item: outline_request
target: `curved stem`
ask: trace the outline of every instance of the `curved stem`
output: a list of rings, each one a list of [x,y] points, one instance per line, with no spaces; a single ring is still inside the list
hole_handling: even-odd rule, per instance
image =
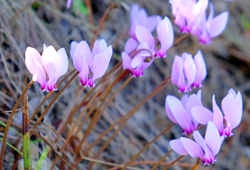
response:
[[[66,88],[71,82],[78,74],[80,72],[76,72],[78,73],[75,73],[72,77],[66,84],[53,99],[50,104],[49,104],[41,115],[36,122],[36,123],[33,128],[34,129],[36,128],[43,118],[52,105],[57,99],[60,95]]]
[[[201,160],[200,158],[199,158],[196,163],[195,165],[192,169],[192,170],[196,170],[196,169],[198,166]]]
[[[117,3],[113,4],[109,5],[109,6],[105,11],[100,22],[97,30],[91,44],[90,48],[92,49],[95,41],[98,36],[99,33],[101,28],[108,13],[110,9],[115,7],[119,7],[119,4],[115,4]]]
[[[125,124],[129,119],[135,112],[140,106],[141,106],[149,99],[159,92],[164,88],[171,83],[171,81],[167,83],[163,85],[162,84],[159,88],[159,86],[152,92],[140,103],[133,109],[128,113],[127,112],[127,117],[120,126],[105,143],[98,153],[95,157],[96,158],[98,158],[103,151],[107,146],[109,143],[113,138],[120,130]],[[92,168],[93,164],[92,162],[90,166],[89,165],[89,170]]]
[[[189,35],[189,33],[185,34],[180,37],[174,41],[173,46],[177,44]]]
[[[107,83],[108,83],[108,80],[112,77],[109,77],[109,79],[103,83],[103,84],[100,88],[94,95],[88,103],[84,109],[81,113],[77,120],[73,125],[70,130],[67,136],[66,141],[67,142],[69,141],[71,134],[74,130],[77,125],[85,113],[96,97]],[[53,162],[53,165],[51,166],[51,170],[53,169],[57,162],[59,158],[58,154]],[[62,153],[62,152],[66,146],[66,143],[64,143],[59,152]],[[121,64],[117,69],[119,70],[121,68]],[[114,76],[114,73],[113,74]]]
[[[152,140],[142,149],[141,149],[139,153],[138,153],[127,163],[126,163],[122,169],[123,170],[125,170],[128,165],[130,165],[130,163],[132,163],[142,152],[148,148],[150,144],[151,144],[155,141],[166,132],[175,125],[174,123],[172,124],[163,131]]]
[[[90,145],[88,149],[84,152],[84,155],[88,155],[87,154],[91,149],[93,147],[100,141],[103,137],[104,136],[108,133],[118,124],[127,117],[128,114],[123,116],[112,125],[103,133],[99,136],[97,140]],[[166,81],[169,79],[170,79],[170,77],[168,78],[158,86],[158,88],[162,86],[165,82]],[[155,92],[156,88],[155,90],[151,93]]]
[[[3,135],[3,140],[1,149],[0,160],[0,167],[3,167],[3,161],[4,157],[5,145],[7,138],[8,131],[11,123],[11,121],[14,115],[16,109],[21,101],[23,97],[30,87],[34,82],[33,79],[27,86],[24,90],[20,97],[18,99],[16,103],[13,108],[8,120],[5,130],[4,137]]]
[[[184,157],[185,156],[181,156],[174,161],[165,167],[163,170],[166,170],[174,164]]]
[[[33,113],[30,118],[30,120],[34,119],[35,115],[37,114],[41,107],[45,102],[55,91],[52,91],[48,93],[43,100],[36,109]],[[61,83],[67,79],[72,73],[75,73],[73,72],[77,70],[75,69],[73,70],[59,82],[56,86],[57,89],[61,84]]]

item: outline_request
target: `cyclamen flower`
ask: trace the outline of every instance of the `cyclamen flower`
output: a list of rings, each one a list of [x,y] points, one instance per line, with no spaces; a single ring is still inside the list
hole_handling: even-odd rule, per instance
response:
[[[129,69],[131,72],[132,76],[139,77],[143,75],[143,70],[147,68],[153,61],[154,57],[166,57],[166,53],[168,49],[172,46],[174,37],[173,36],[173,29],[170,21],[166,16],[157,26],[157,32],[159,41],[161,45],[161,47],[159,50],[155,48],[155,40],[153,36],[150,32],[146,27],[140,25],[136,26],[135,32],[136,38],[138,41],[138,43],[135,39],[131,38],[126,42],[125,46],[125,50],[122,54],[123,66],[124,69]]]
[[[228,17],[229,15],[227,11],[220,14],[214,18],[214,8],[212,2],[210,5],[210,13],[206,21],[206,13],[203,14],[202,21],[199,25],[193,29],[191,33],[195,35],[195,36],[199,38],[199,42],[204,44],[208,44],[211,43],[211,39],[221,34],[226,27],[228,21]]]
[[[193,134],[195,141],[192,140],[188,138],[182,137],[179,139],[171,140],[169,144],[174,151],[181,155],[189,155],[194,158],[195,157],[197,157],[201,159],[203,164],[205,165],[212,164],[216,161],[216,157],[215,157],[218,153],[221,147],[222,141],[223,143],[224,138],[220,136],[218,129],[216,127],[213,122],[209,121],[208,124],[205,135],[204,139],[198,131],[194,131]]]
[[[203,13],[205,13],[205,11],[208,5],[208,0],[199,0],[197,3],[196,0],[171,0],[170,2],[172,6],[172,11],[174,16],[176,17],[175,22],[180,28],[180,32],[189,33],[191,32],[193,28],[200,24],[202,20]]]
[[[145,9],[139,9],[139,6],[136,4],[131,7],[131,11],[130,16],[131,26],[129,31],[128,34],[137,41],[137,39],[135,33],[136,26],[139,25],[146,27],[151,33],[162,18],[158,15],[149,16],[149,18]]]
[[[37,50],[31,47],[27,47],[25,54],[25,62],[26,66],[28,69],[33,75],[33,81],[34,81],[38,82],[41,86],[41,90],[44,91],[52,91],[57,90],[55,86],[58,79],[67,72],[68,68],[68,60],[67,55],[64,48],[59,49],[57,52],[53,46],[46,47],[46,45],[44,45],[44,50],[42,56],[41,56]],[[46,78],[48,75],[48,79]]]
[[[194,58],[195,59],[193,59],[191,54],[185,53],[184,52],[180,58],[180,56],[176,56],[174,62],[173,62],[171,78],[172,79],[172,83],[178,86],[179,87],[179,91],[184,92],[192,91],[191,90],[191,86],[196,87],[200,87],[202,86],[202,82],[205,78],[207,74],[205,61],[204,60],[201,51],[198,51]]]
[[[81,79],[80,85],[93,87],[94,85],[94,81],[98,78],[102,77],[105,73],[107,69],[111,59],[113,50],[111,45],[107,47],[107,42],[103,39],[99,40],[96,40],[93,47],[92,52],[91,51],[89,46],[86,41],[82,41],[79,43],[75,41],[72,42],[70,52],[73,63],[75,67],[79,72],[79,76]]]
[[[199,123],[195,120],[191,113],[191,109],[196,106],[203,106],[202,102],[201,101],[201,91],[200,91],[196,94],[198,95],[193,94],[190,96],[184,95],[180,100],[174,96],[168,95],[166,98],[165,105],[165,109],[168,116],[171,121],[181,126],[183,130],[183,134],[187,135],[188,134],[189,134],[194,130],[196,129]]]
[[[204,107],[193,107],[191,111],[193,116],[199,123],[204,125],[208,123],[209,121],[213,121],[219,131],[220,135],[223,136],[231,136],[233,135],[232,130],[237,127],[240,123],[242,118],[243,110],[243,104],[242,97],[240,92],[236,93],[233,89],[230,89],[228,93],[223,99],[221,103],[223,112],[225,116],[223,117],[222,113],[217,104],[215,100],[215,96],[214,95],[212,100],[213,104],[213,114],[211,111]]]

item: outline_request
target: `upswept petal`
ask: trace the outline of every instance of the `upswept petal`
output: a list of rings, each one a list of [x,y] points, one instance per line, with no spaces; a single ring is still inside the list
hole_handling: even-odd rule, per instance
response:
[[[177,14],[175,20],[175,24],[179,26],[180,28],[180,32],[184,32],[185,30],[186,22],[185,18],[182,14],[181,12],[177,12]]]
[[[66,52],[64,48],[62,48],[58,50],[57,53],[56,59],[56,63],[54,63],[55,68],[54,72],[55,70],[56,73],[54,80],[54,83],[56,83],[57,79],[61,76],[65,74],[68,70],[68,58]]]
[[[207,74],[206,65],[202,54],[200,50],[199,50],[195,56],[194,58],[196,69],[196,77],[193,84],[195,85],[193,86],[200,87],[202,86],[202,82],[205,78]]]
[[[108,47],[107,46],[107,42],[103,39],[100,39],[96,41],[99,41],[99,51],[98,52],[100,53],[105,51]],[[94,55],[93,54],[93,56],[94,56]]]
[[[82,62],[82,67],[81,71],[80,71],[78,76],[82,79],[81,80],[80,85],[83,86],[88,86],[88,80],[89,72],[89,68],[87,63],[84,59],[83,57]]]
[[[211,22],[210,35],[212,38],[217,36],[222,33],[224,29],[225,29],[228,22],[229,13],[227,12],[228,11],[224,12],[214,18]]]
[[[236,99],[236,105],[237,109],[234,121],[232,122],[231,123],[232,128],[233,128],[237,127],[240,123],[242,119],[243,111],[243,101],[242,96],[240,92],[240,90],[237,94]]]
[[[99,53],[100,50],[99,49],[100,47],[99,42],[100,41],[96,40],[93,46],[92,51],[92,56],[94,56]]]
[[[135,17],[136,16],[137,16],[139,12],[139,8],[138,4],[134,4],[133,6],[132,4],[130,15],[130,21],[133,22]]]
[[[208,122],[213,120],[213,113],[209,110],[206,108],[202,106],[195,106],[197,107],[193,107],[191,110],[192,115],[194,119],[198,122],[203,125],[206,125]]]
[[[165,56],[167,50],[172,46],[174,40],[174,36],[173,29],[172,25],[168,17],[166,17],[162,20],[161,20],[157,26],[157,30],[158,38],[161,44],[161,48],[160,51],[164,57],[164,54]]]
[[[110,55],[110,51],[112,51],[112,46],[110,45],[107,49],[107,50],[97,54],[97,56],[96,54],[93,60],[92,67],[89,69],[92,71],[93,75],[93,81],[98,78],[102,77],[105,73],[107,69],[111,59],[112,55],[112,52]]]
[[[173,84],[178,85],[178,83],[180,80],[180,75],[183,74],[183,61],[181,57],[177,56],[176,55],[172,66],[172,68],[171,79]]]
[[[173,115],[180,126],[181,126],[185,133],[189,134],[193,129],[194,128],[193,125],[192,120],[189,114],[187,113],[180,100],[173,96],[169,97],[171,98],[167,98],[167,101],[170,109]]]
[[[181,140],[179,139],[173,139],[175,140],[171,140],[169,143],[170,147],[176,152],[181,155],[188,155],[188,153],[184,147]]]
[[[72,59],[73,59],[75,50],[79,43],[75,41],[72,41],[70,45],[70,54]]]
[[[122,52],[122,57],[123,69],[130,69],[128,70],[132,71],[131,62],[132,60],[128,54],[124,52]]]
[[[219,150],[220,150],[222,141],[221,141],[219,132],[217,128],[213,122],[209,121],[207,127],[205,137],[205,141],[207,145],[212,152],[214,156],[218,154]]]
[[[89,46],[87,42],[85,41],[83,41],[83,43],[81,47],[82,47],[81,57],[84,58],[84,59],[87,63],[89,66],[93,60],[94,55],[93,57]]]
[[[190,54],[184,53],[185,57],[183,65],[185,76],[185,77],[187,81],[187,87],[190,87],[193,82],[194,82],[196,74],[196,70],[193,58],[192,57]]]
[[[230,125],[232,121],[233,122],[236,116],[237,110],[236,102],[234,97],[233,94],[230,93],[226,95],[223,99],[221,103],[222,109],[226,119],[226,121],[230,123]]]
[[[208,0],[199,0],[196,4],[194,8],[194,15],[198,15],[202,13],[204,13],[207,8],[208,4]]]
[[[193,132],[193,135],[194,139],[197,143],[204,151],[205,153],[208,149],[205,141],[199,132],[199,130],[198,132],[197,130]]]
[[[83,63],[82,59],[83,61],[82,56],[82,52],[84,48],[85,50],[85,43],[86,43],[85,41],[81,41],[76,47],[74,51],[73,57],[74,56],[72,59],[73,61],[73,63],[76,69],[80,72],[82,69],[82,63]]]
[[[135,31],[136,37],[140,43],[147,42],[152,49],[154,49],[155,43],[154,37],[152,35],[146,27],[139,25],[137,25]]]
[[[223,130],[224,132],[223,126],[224,128],[223,120],[223,116],[217,104],[215,99],[215,95],[213,95],[212,103],[213,107],[213,114],[214,112],[213,122],[219,131],[220,135],[223,135]]]
[[[135,50],[136,50],[137,46],[137,43],[133,38],[129,38],[126,43],[125,46],[124,50],[125,49],[124,51],[128,54],[129,54]]]
[[[151,32],[155,29],[156,25],[161,21],[161,17],[158,15],[153,15],[155,16],[151,16],[147,18],[145,25],[146,28]]]
[[[194,157],[203,158],[204,156],[203,150],[202,149],[197,143],[192,140],[188,138],[181,137],[180,139],[182,143],[183,146],[190,156],[194,158]]]
[[[41,86],[41,90],[45,89],[46,77],[46,73],[42,65],[42,58],[38,51],[35,49],[31,47],[27,47],[25,54],[25,62],[26,66],[31,73],[32,73],[33,77],[32,79],[35,81],[37,81]]]
[[[229,89],[228,93],[234,94],[233,95],[235,99],[237,95],[233,88],[232,88],[230,89]]]
[[[176,98],[176,97],[168,95],[165,100],[165,108],[167,115],[172,122],[177,123],[177,122],[174,115],[173,114],[169,107],[169,105],[168,101],[171,100],[175,100],[172,98]]]
[[[57,74],[55,70],[54,70],[56,62],[59,62],[57,61],[58,59],[58,55],[54,47],[52,46],[48,46],[50,47],[47,47],[44,51],[42,55],[42,64],[47,73],[47,74],[49,77],[49,79],[53,79],[56,75]]]

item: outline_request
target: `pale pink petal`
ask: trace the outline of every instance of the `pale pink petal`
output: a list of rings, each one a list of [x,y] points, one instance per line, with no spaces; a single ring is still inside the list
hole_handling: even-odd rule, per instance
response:
[[[70,54],[72,59],[73,59],[75,50],[76,48],[79,43],[75,41],[72,41],[70,45]]]
[[[145,25],[146,28],[151,32],[155,29],[156,25],[161,21],[161,17],[158,15],[153,15],[155,16],[151,16],[147,18]]]
[[[107,42],[103,39],[101,39],[96,41],[99,41],[99,53],[100,53],[106,50],[107,48]]]
[[[82,69],[79,73],[79,75],[78,75],[81,79],[80,85],[83,86],[87,86],[88,84],[89,69],[87,62],[83,59],[82,60]]]
[[[193,126],[191,118],[189,114],[187,113],[180,100],[173,96],[169,96],[169,98],[167,98],[167,102],[172,113],[179,125],[182,127],[183,131],[187,133],[188,134],[193,130]]]
[[[41,56],[37,50],[31,47],[27,47],[25,54],[25,63],[27,68],[31,73],[33,76],[33,80],[38,82],[41,86],[41,90],[43,90],[45,89],[46,77],[46,73],[42,65],[42,60]]]
[[[213,95],[212,103],[213,105],[213,114],[214,112],[213,122],[219,131],[221,136],[223,133],[223,126],[224,128],[223,120],[223,116],[217,104],[215,99],[215,95]]]
[[[194,157],[203,158],[204,156],[204,154],[201,147],[195,142],[192,140],[188,138],[181,137],[180,139],[182,143],[183,146],[188,153],[191,157],[196,158]]]
[[[202,87],[202,82],[205,78],[207,74],[207,71],[205,62],[202,54],[200,50],[199,50],[195,56],[194,58],[196,69],[196,77],[194,81],[193,86],[200,87]]]
[[[231,122],[232,129],[233,128],[234,128],[238,126],[241,121],[243,113],[243,101],[242,96],[240,92],[238,92],[236,98],[236,104],[237,110],[235,114],[235,118],[233,122]]]
[[[141,10],[140,8],[138,15],[136,17],[136,21],[138,22],[138,26],[139,25],[145,26],[147,21],[148,16],[146,10],[142,8]]]
[[[185,18],[182,14],[181,12],[177,12],[177,14],[175,20],[175,24],[179,26],[180,28],[180,32],[183,32],[184,31],[186,26],[186,22]]]
[[[205,153],[208,149],[205,141],[199,132],[199,130],[198,132],[197,130],[193,132],[193,135],[194,139],[197,143],[203,150]]]
[[[204,12],[205,12],[205,11],[207,8],[208,4],[208,0],[199,0],[196,4],[194,8],[194,15],[198,15]]]
[[[210,35],[212,38],[217,36],[222,33],[224,29],[225,29],[228,22],[229,13],[227,12],[228,11],[224,12],[214,18],[211,22]]]
[[[158,38],[161,44],[161,49],[159,50],[162,56],[166,55],[167,50],[172,46],[174,39],[174,35],[173,28],[171,22],[168,17],[166,17],[162,20],[161,20],[157,26],[157,30]]]
[[[179,139],[173,139],[175,140],[171,140],[169,143],[170,147],[176,152],[181,155],[188,155],[188,153],[182,144],[182,141]]]
[[[82,69],[82,65],[83,61],[81,60],[83,60],[82,56],[82,52],[85,47],[85,43],[86,43],[85,41],[81,41],[76,47],[74,51],[73,57],[74,55],[73,59],[72,57],[73,63],[76,69],[80,72]]]
[[[139,8],[138,4],[134,4],[133,6],[132,4],[130,15],[130,21],[133,22],[135,18],[138,14],[139,12]]]
[[[236,102],[234,96],[230,93],[226,95],[223,99],[221,103],[222,109],[225,116],[227,123],[228,121],[231,125],[231,122],[233,122],[236,116],[237,106],[236,107]]]
[[[94,55],[93,57],[89,46],[87,42],[85,41],[83,41],[83,43],[81,45],[82,50],[81,55],[82,59],[83,57],[84,59],[87,63],[89,65],[92,63]]]
[[[133,38],[129,38],[126,43],[125,46],[124,50],[125,49],[124,51],[128,54],[129,54],[135,50],[136,50],[137,46],[137,43]]]
[[[154,38],[150,32],[146,27],[138,25],[137,27],[136,25],[135,33],[137,38],[140,43],[147,42],[152,49],[154,49],[155,43],[155,42]]]
[[[92,51],[92,56],[94,56],[99,53],[99,46],[100,48],[99,42],[100,41],[96,40],[93,46]]]
[[[168,101],[171,100],[173,100],[173,98],[177,98],[176,97],[168,95],[166,98],[165,103],[165,108],[167,115],[172,122],[177,123],[177,122],[172,112],[169,107]]]
[[[133,68],[135,68],[142,64],[144,62],[144,58],[146,57],[139,55],[141,56],[136,56],[132,59],[131,66]]]
[[[56,70],[52,69],[55,68],[55,65],[57,61],[58,57],[57,53],[54,47],[52,46],[48,46],[50,47],[47,47],[44,51],[42,55],[42,64],[44,68],[45,69],[47,74],[51,80],[57,75],[57,74]]]
[[[172,68],[171,79],[173,84],[177,85],[179,81],[181,73],[182,75],[183,73],[183,61],[181,57],[177,56],[176,55],[172,66]]]
[[[203,125],[206,125],[208,122],[213,120],[213,113],[209,110],[206,108],[202,106],[195,106],[197,107],[193,107],[191,110],[192,115],[194,119],[198,122]]]
[[[183,65],[185,76],[185,77],[187,81],[187,87],[190,87],[193,82],[194,82],[196,74],[196,70],[195,66],[194,61],[191,55],[186,53],[182,53],[184,54],[181,56],[185,55],[185,57]]]
[[[131,61],[130,55],[129,57],[128,54],[124,52],[122,52],[122,57],[123,69],[127,69],[132,70],[131,63],[132,59]]]
[[[235,99],[237,95],[234,89],[232,88],[230,89],[229,89],[228,93],[231,93],[234,97]]]
[[[67,8],[69,9],[71,5],[72,1],[73,0],[67,0]]]
[[[212,152],[214,156],[217,155],[220,149],[221,145],[220,135],[218,130],[216,126],[215,126],[213,122],[209,121],[207,127],[205,137],[205,141],[207,145]]]
[[[99,53],[95,56],[94,57],[92,65],[92,67],[90,68],[93,74],[93,81],[98,78],[102,77],[105,73],[108,67],[112,56],[112,52],[110,54],[110,51],[112,51],[112,47],[113,46],[109,46],[106,51],[105,51],[101,53]]]
[[[57,53],[56,62],[54,63],[56,70],[56,78],[58,78],[62,75],[63,75],[67,72],[68,68],[68,58],[66,52],[64,48],[60,48],[62,49],[59,49]],[[55,79],[54,81],[56,81]]]

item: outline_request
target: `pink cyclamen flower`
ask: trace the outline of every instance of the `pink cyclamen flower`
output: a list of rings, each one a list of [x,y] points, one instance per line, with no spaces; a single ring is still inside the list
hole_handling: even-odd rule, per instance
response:
[[[128,34],[137,41],[137,39],[135,35],[135,30],[137,25],[140,25],[145,27],[151,32],[153,31],[158,23],[161,19],[162,18],[158,15],[149,16],[149,18],[145,9],[139,9],[139,6],[136,4],[131,7],[131,11],[130,16],[131,26],[129,31]]]
[[[41,90],[44,91],[52,91],[57,90],[55,86],[57,81],[59,77],[66,73],[68,69],[68,60],[67,55],[64,48],[59,49],[57,52],[53,46],[46,47],[44,44],[44,50],[42,56],[40,54],[37,50],[31,47],[27,47],[25,54],[25,62],[26,66],[28,69],[33,75],[33,81],[37,81],[41,86]],[[48,75],[48,79],[46,78]]]
[[[199,38],[199,42],[204,44],[208,44],[211,43],[211,39],[221,34],[224,30],[225,29],[228,22],[228,17],[229,15],[227,11],[224,12],[220,14],[214,18],[214,8],[212,2],[210,5],[210,13],[206,21],[206,13],[203,14],[202,20],[200,24],[193,29],[191,33],[197,37]]]
[[[203,58],[203,56],[200,50],[199,50],[195,56],[194,60],[192,56],[192,55],[187,53],[183,53],[181,57],[180,56],[176,56],[174,62],[173,61],[172,71],[171,75],[172,83],[178,86],[180,92],[186,92],[191,91],[191,86],[196,87],[200,87],[202,86],[202,82],[205,78],[207,74],[205,62]]]
[[[184,95],[181,100],[180,100],[174,96],[169,95],[166,97],[165,104],[165,109],[168,116],[171,121],[181,126],[183,130],[183,134],[187,135],[188,134],[189,134],[194,130],[196,129],[199,123],[194,119],[191,113],[191,109],[196,106],[203,106],[202,102],[201,101],[201,91],[200,91],[196,94],[198,95],[193,94],[190,96]]]
[[[100,40],[96,40],[93,47],[92,52],[91,51],[89,46],[86,41],[82,41],[79,43],[75,41],[72,42],[70,52],[73,63],[75,67],[79,72],[79,77],[81,78],[81,82],[80,85],[93,87],[94,85],[94,81],[98,78],[102,77],[105,73],[107,69],[111,59],[113,50],[112,51],[112,46],[107,46],[106,40],[102,39]]]
[[[204,13],[208,5],[208,0],[199,0],[197,3],[196,0],[171,0],[170,2],[172,6],[172,10],[173,14],[176,18],[175,19],[175,24],[177,24],[180,28],[180,32],[189,33],[191,32],[193,28],[200,24],[200,23],[202,20],[203,13]]]
[[[216,161],[216,157],[215,157],[218,153],[221,147],[221,145],[224,139],[224,137],[220,137],[219,131],[216,127],[213,122],[209,121],[208,124],[205,135],[204,139],[198,131],[194,131],[193,136],[195,140],[195,141],[192,140],[188,138],[182,137],[179,139],[171,140],[169,144],[174,151],[181,155],[189,155],[194,158],[195,157],[197,157],[201,159],[203,164],[205,165],[212,164]]]
[[[168,17],[166,17],[160,21],[157,25],[156,29],[158,40],[160,44],[160,48],[158,50],[155,46],[156,42],[155,43],[155,39],[148,29],[144,26],[136,26],[135,32],[136,38],[140,44],[141,43],[147,42],[147,43],[154,54],[155,57],[158,58],[163,58],[167,56],[166,53],[168,49],[172,46],[174,39],[174,35],[173,28],[171,22]]]
[[[240,92],[236,93],[233,89],[230,89],[228,93],[223,99],[221,103],[223,112],[224,114],[224,118],[222,114],[222,113],[217,104],[215,100],[215,96],[213,96],[213,114],[211,111],[204,107],[193,107],[191,111],[193,116],[199,123],[204,125],[208,123],[209,121],[213,121],[219,131],[220,135],[223,136],[231,136],[233,135],[232,130],[237,127],[240,123],[242,118],[243,110],[243,104],[242,97]]]

